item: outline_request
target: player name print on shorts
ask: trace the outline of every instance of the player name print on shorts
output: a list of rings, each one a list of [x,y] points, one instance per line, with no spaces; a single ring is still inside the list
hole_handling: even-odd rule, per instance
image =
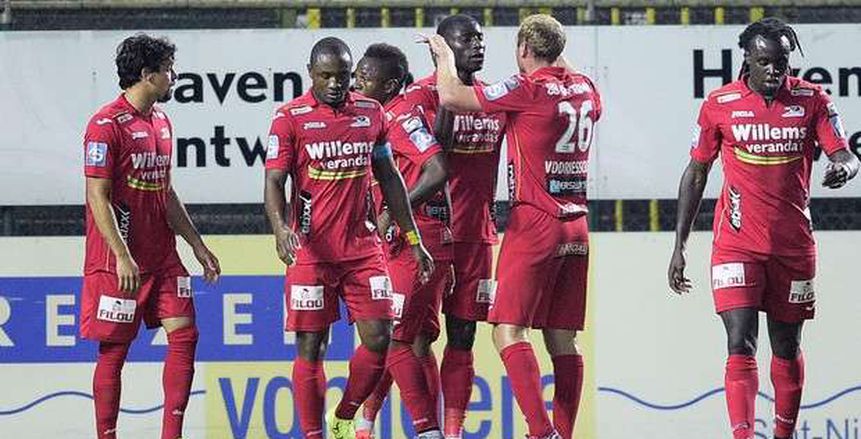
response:
[[[125,299],[101,295],[100,298],[97,319],[100,320],[118,323],[133,323],[136,309],[136,301],[132,299]]]
[[[191,278],[187,276],[181,276],[177,278],[177,297],[182,298],[190,298],[194,295],[191,286]]]
[[[745,286],[745,272],[743,263],[727,263],[713,266],[712,271],[712,286],[713,290],[743,286]]]
[[[295,310],[312,311],[324,309],[324,286],[314,286],[292,285],[291,288],[291,292],[290,309]]]
[[[393,296],[393,290],[390,278],[387,276],[374,276],[369,278],[369,282],[371,291],[371,296],[372,300],[392,300]]]
[[[485,303],[490,304],[494,303],[496,293],[497,285],[497,281],[490,279],[480,279],[478,283],[477,289],[476,300],[477,303]]]
[[[789,295],[789,303],[809,303],[815,301],[815,292],[813,279],[809,280],[803,280],[791,281]]]

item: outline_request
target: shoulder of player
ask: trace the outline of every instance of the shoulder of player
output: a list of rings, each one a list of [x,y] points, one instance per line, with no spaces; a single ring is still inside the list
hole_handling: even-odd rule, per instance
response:
[[[787,87],[791,96],[795,98],[810,98],[815,99],[821,97],[823,90],[820,85],[809,82],[797,77],[786,77],[788,82]]]
[[[371,98],[366,97],[358,93],[354,92],[350,92],[351,101],[350,105],[354,108],[359,111],[382,112],[384,107],[377,101]]]
[[[718,105],[727,104],[741,99],[744,97],[746,88],[741,80],[737,80],[712,91],[708,95],[703,105]]]
[[[98,130],[114,129],[121,125],[131,121],[134,117],[132,113],[125,107],[115,101],[105,105],[92,115],[88,123],[88,129],[100,129]]]

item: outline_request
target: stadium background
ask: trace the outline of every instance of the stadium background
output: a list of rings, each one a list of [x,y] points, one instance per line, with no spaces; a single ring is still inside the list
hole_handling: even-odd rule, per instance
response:
[[[657,111],[683,120],[684,132],[668,127],[664,143],[631,130],[624,136],[604,131],[638,118],[608,105],[608,121],[599,126],[595,156],[608,150],[622,158],[646,151],[651,160],[667,162],[672,173],[653,173],[615,185],[625,168],[593,168],[590,217],[593,239],[589,330],[583,336],[588,364],[587,396],[577,430],[583,438],[621,438],[637,430],[642,437],[726,437],[722,398],[723,335],[711,311],[707,267],[713,200],[705,201],[689,255],[697,292],[688,299],[668,298],[664,278],[675,217],[674,187],[681,172],[695,107],[702,101],[691,97],[690,49],[712,52],[704,68],[715,68],[722,49],[734,49],[739,26],[766,15],[777,15],[799,25],[806,58],[795,56],[792,63],[803,70],[813,65],[848,69],[845,93],[837,101],[849,134],[861,131],[861,74],[856,49],[861,35],[861,3],[836,1],[772,2],[529,2],[497,1],[489,8],[482,2],[339,2],[38,0],[5,2],[0,35],[0,133],[0,163],[0,363],[0,436],[24,438],[63,434],[71,438],[93,436],[89,382],[93,345],[75,338],[74,326],[82,251],[83,213],[80,184],[78,156],[80,133],[89,114],[116,92],[109,59],[118,40],[133,30],[152,30],[179,39],[179,73],[195,59],[197,70],[223,73],[220,44],[263,41],[250,55],[301,73],[312,40],[330,32],[345,38],[358,58],[367,41],[390,41],[406,47],[415,28],[430,27],[452,11],[472,14],[487,28],[492,80],[514,69],[510,45],[519,20],[533,12],[551,12],[570,29],[569,55],[576,63],[591,44],[642,37],[645,44],[691,41],[684,54],[666,54],[666,59],[684,58],[688,71],[665,67],[663,55],[636,57],[637,47],[627,49],[631,67],[610,82],[599,54],[592,72],[605,94],[629,93],[619,82],[638,84],[634,89],[685,89],[684,112],[668,112],[673,102],[642,102],[641,112]],[[193,219],[222,259],[226,277],[216,288],[195,283],[203,337],[187,430],[192,437],[295,437],[290,378],[291,339],[278,331],[282,314],[281,278],[255,189],[240,203],[197,194],[226,192],[239,183],[259,184],[260,167],[241,169],[247,176],[237,182],[191,166],[178,171],[177,189],[186,196]],[[809,372],[799,437],[858,438],[861,377],[857,371],[859,337],[849,324],[858,318],[861,307],[854,298],[861,187],[856,182],[841,193],[816,193],[811,206],[820,244],[820,319],[806,331]],[[142,332],[126,370],[120,427],[132,437],[152,437],[158,428],[163,334]],[[524,429],[501,366],[489,343],[478,343],[479,372],[468,429],[471,437],[521,437]],[[354,341],[351,329],[342,326],[335,331],[327,370],[330,380],[329,402],[337,399]],[[382,419],[381,437],[405,437],[399,402]],[[758,431],[765,434],[770,423],[770,384],[762,379]],[[47,108],[40,89],[58,90],[53,100],[84,98],[59,115]],[[264,101],[251,132],[264,130],[274,102]],[[420,53],[408,52],[418,78],[430,71]],[[77,82],[80,72],[100,74],[98,87]],[[228,100],[218,111],[240,113],[242,103]],[[500,189],[499,226],[504,230],[506,205]],[[166,105],[180,132],[183,128],[174,103]],[[218,112],[203,106],[195,117],[203,121]],[[760,349],[761,370],[767,370],[767,342]],[[279,34],[302,42],[283,47]],[[652,81],[645,71],[658,71],[662,82]],[[713,78],[704,82],[706,91],[721,84]],[[552,396],[552,382],[546,377],[546,397]],[[709,194],[715,195],[717,175],[713,175]],[[64,151],[69,159],[57,160],[55,151]],[[46,120],[64,124],[52,131]],[[490,340],[485,329],[478,340]],[[542,370],[551,370],[545,357]]]

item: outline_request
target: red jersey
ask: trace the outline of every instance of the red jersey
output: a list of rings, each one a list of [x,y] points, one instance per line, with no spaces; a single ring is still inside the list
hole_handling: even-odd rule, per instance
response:
[[[587,212],[586,195],[589,152],[593,137],[594,125],[600,117],[602,109],[600,96],[595,86],[587,76],[558,67],[544,67],[528,75],[516,75],[492,85],[473,87],[484,112],[507,112],[509,116],[507,130],[509,191],[512,202],[529,204],[557,218],[568,219],[580,216]]]
[[[448,185],[452,206],[452,231],[456,242],[474,242],[495,243],[497,239],[493,213],[500,149],[505,126],[506,114],[498,112],[457,113],[454,119],[452,148],[447,155],[447,162],[449,169]],[[435,74],[418,81],[406,89],[405,98],[411,105],[420,107],[424,110],[430,127],[434,126],[439,105],[439,98],[437,90]]]
[[[343,106],[335,108],[317,101],[312,92],[308,92],[277,109],[271,126],[265,168],[285,170],[292,176],[292,228],[299,236],[302,247],[297,251],[297,263],[335,262],[365,258],[381,252],[380,242],[375,233],[374,225],[369,221],[371,198],[370,194],[372,153],[376,145],[385,143],[386,134],[383,109],[379,103],[355,93],[349,93]]]
[[[711,93],[702,105],[692,146],[691,157],[700,163],[710,163],[720,155],[724,176],[723,188],[715,208],[714,231],[714,245],[719,248],[788,256],[816,254],[809,208],[809,181],[816,143],[829,155],[847,147],[846,136],[834,105],[820,87],[794,77],[787,77],[771,105],[766,105],[764,98],[750,89],[744,80],[735,81]]]
[[[121,236],[142,273],[153,273],[181,263],[176,250],[175,234],[167,222],[167,199],[170,189],[170,172],[172,156],[172,127],[166,115],[157,106],[148,114],[142,114],[127,101],[124,95],[120,95],[117,99],[99,110],[89,121],[84,138],[84,172],[86,177],[110,179],[112,186],[111,201]],[[97,227],[87,202],[85,274],[97,272],[116,273],[116,259]]]
[[[386,113],[388,137],[395,161],[408,189],[412,189],[419,182],[424,164],[436,154],[442,153],[442,148],[431,133],[421,108],[412,105],[401,95],[388,102],[385,107]],[[444,191],[440,191],[424,204],[413,209],[414,218],[425,246],[435,260],[452,260],[452,232],[449,227],[451,210],[449,201]],[[376,200],[383,200],[379,189],[376,194]]]

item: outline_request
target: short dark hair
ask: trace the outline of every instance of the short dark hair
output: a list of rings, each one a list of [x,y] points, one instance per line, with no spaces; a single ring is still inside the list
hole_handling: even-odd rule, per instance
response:
[[[475,24],[479,24],[475,18],[466,14],[456,14],[454,15],[448,16],[441,21],[438,25],[436,33],[441,36],[445,37],[457,28],[464,28]]]
[[[398,80],[401,87],[405,86],[411,78],[409,71],[409,66],[408,61],[405,55],[399,48],[389,44],[383,43],[376,43],[368,47],[364,54],[364,58],[374,59],[381,63],[387,78],[393,78]]]
[[[340,56],[344,54],[351,56],[351,52],[347,44],[341,39],[334,37],[325,37],[314,44],[312,48],[309,60],[309,62],[312,66],[318,58],[323,55],[329,55]]]
[[[750,24],[744,30],[739,36],[738,44],[741,49],[748,51],[751,43],[757,36],[779,43],[782,37],[786,37],[790,45],[790,53],[798,48],[803,57],[803,50],[795,30],[781,19],[774,17],[765,17],[758,21]],[[743,76],[748,72],[749,68],[746,61],[744,61],[740,70],[739,77]]]
[[[124,39],[117,48],[116,59],[117,72],[120,88],[126,89],[141,81],[141,71],[145,68],[151,71],[159,71],[164,63],[173,59],[176,51],[176,46],[165,37],[156,38],[142,33]]]

